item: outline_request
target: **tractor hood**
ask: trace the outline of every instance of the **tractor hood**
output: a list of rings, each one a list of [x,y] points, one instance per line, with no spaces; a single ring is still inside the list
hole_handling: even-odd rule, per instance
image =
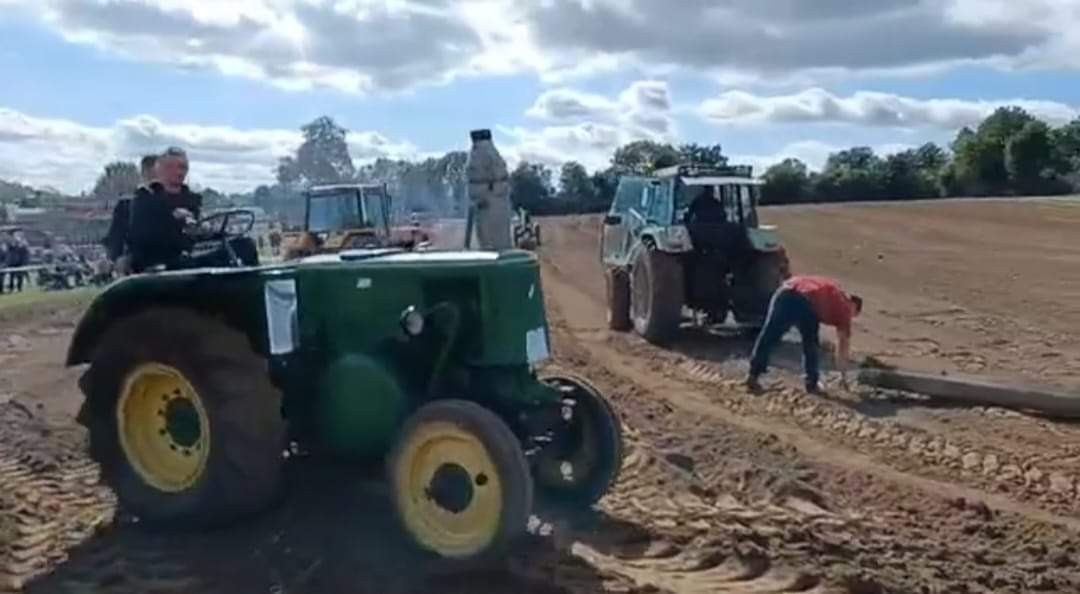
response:
[[[538,259],[532,253],[521,250],[501,252],[469,251],[410,252],[387,250],[370,250],[318,256],[299,261],[294,268],[278,271],[275,276],[296,278],[301,341],[315,339],[334,352],[369,351],[383,337],[400,335],[399,321],[405,308],[414,307],[442,319],[446,332],[457,334],[453,356],[465,364],[485,366],[536,364],[548,358],[548,337]],[[445,317],[448,307],[455,313]]]
[[[266,355],[278,354],[272,343],[274,317],[269,309],[271,291],[294,295],[287,308],[294,312],[296,332],[286,332],[296,342],[282,352],[313,346],[335,352],[373,352],[381,341],[401,338],[400,318],[409,306],[425,311],[453,309],[454,356],[464,364],[486,366],[536,364],[548,358],[548,334],[538,260],[533,253],[522,250],[499,252],[471,251],[413,252],[389,249],[347,251],[254,268],[230,269],[205,269],[136,275],[114,283],[95,299],[83,316],[69,350],[67,365],[88,362],[99,339],[116,320],[146,307],[178,307],[196,309],[226,320],[247,332],[257,350]]]

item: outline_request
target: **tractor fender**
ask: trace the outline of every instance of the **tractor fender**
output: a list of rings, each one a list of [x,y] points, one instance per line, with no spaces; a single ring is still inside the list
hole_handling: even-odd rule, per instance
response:
[[[68,349],[65,362],[68,367],[90,362],[101,339],[117,322],[139,312],[156,306],[180,307],[199,311],[218,318],[248,335],[256,352],[264,355],[267,350],[266,325],[263,303],[263,283],[260,269],[203,269],[196,271],[179,271],[134,275],[115,282],[93,300],[79,321]]]
[[[657,230],[641,234],[639,241],[635,242],[627,254],[625,262],[628,267],[632,267],[633,263],[636,262],[641,252],[651,247],[661,252],[671,254],[680,254],[691,250],[683,248],[679,245],[674,246],[670,243],[662,230]]]

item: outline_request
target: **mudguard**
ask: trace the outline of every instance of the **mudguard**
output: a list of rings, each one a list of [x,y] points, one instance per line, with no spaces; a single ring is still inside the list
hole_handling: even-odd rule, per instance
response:
[[[92,302],[79,321],[66,356],[66,365],[71,366],[89,362],[100,339],[118,320],[151,306],[176,306],[201,310],[213,315],[221,315],[231,324],[245,331],[252,339],[252,344],[258,352],[265,352],[268,345],[264,312],[261,307],[252,312],[245,304],[262,303],[263,277],[268,267],[258,268],[216,268],[143,274],[126,277],[112,284]]]

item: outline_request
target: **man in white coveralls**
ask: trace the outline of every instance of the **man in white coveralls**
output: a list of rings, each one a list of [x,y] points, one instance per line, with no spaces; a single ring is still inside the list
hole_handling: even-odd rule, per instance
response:
[[[472,145],[466,167],[469,196],[473,212],[478,243],[481,250],[507,250],[512,248],[510,224],[510,187],[509,176],[506,164],[493,144],[490,130],[474,130],[470,134]]]

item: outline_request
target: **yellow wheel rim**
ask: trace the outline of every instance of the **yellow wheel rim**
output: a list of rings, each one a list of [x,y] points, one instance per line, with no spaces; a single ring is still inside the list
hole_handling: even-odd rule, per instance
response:
[[[210,447],[210,434],[208,416],[201,400],[193,387],[180,371],[168,366],[153,363],[139,366],[126,377],[116,409],[118,431],[122,449],[131,466],[146,483],[160,491],[176,493],[189,488],[196,483],[205,469]]]
[[[503,489],[497,469],[486,448],[476,436],[452,423],[439,422],[421,426],[411,434],[398,459],[395,474],[398,503],[406,528],[423,546],[446,557],[466,557],[478,553],[494,541],[499,530],[503,504]]]

